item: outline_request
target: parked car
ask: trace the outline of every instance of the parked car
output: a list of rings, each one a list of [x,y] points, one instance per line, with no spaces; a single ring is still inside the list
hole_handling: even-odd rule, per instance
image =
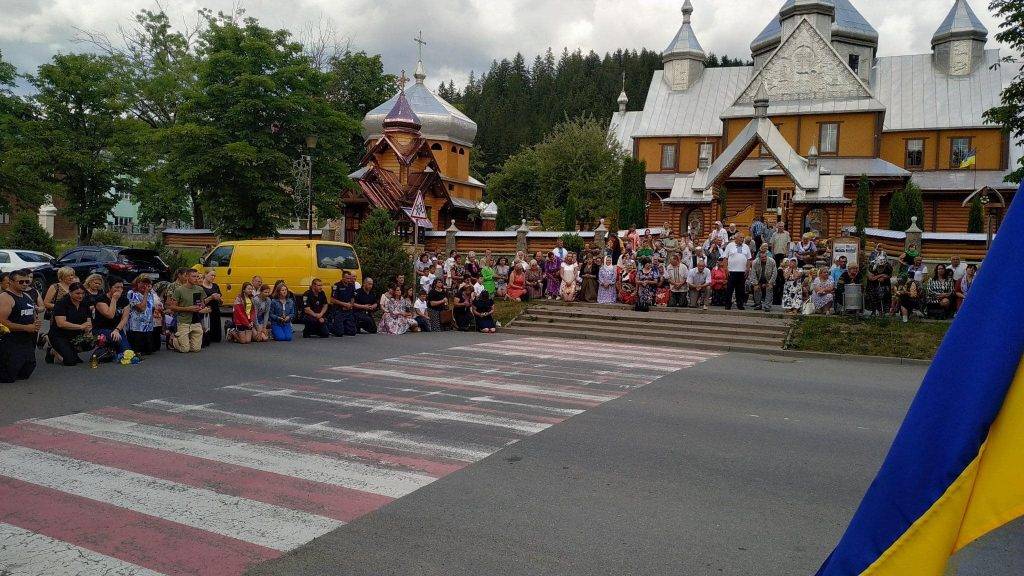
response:
[[[42,252],[28,250],[8,249],[0,250],[0,272],[9,272],[22,269],[34,269],[49,265],[54,258],[53,256]]]
[[[230,304],[237,296],[242,284],[257,275],[262,276],[265,282],[271,283],[282,278],[294,293],[301,294],[306,291],[314,278],[319,278],[327,288],[341,279],[343,272],[353,272],[358,283],[362,281],[362,274],[358,258],[353,247],[343,243],[303,239],[278,239],[274,240],[253,240],[226,242],[217,245],[203,263],[207,270],[216,270],[224,301]]]
[[[70,250],[56,260],[52,260],[50,264],[34,270],[34,286],[42,292],[51,284],[57,281],[56,270],[62,267],[69,267],[75,270],[77,276],[83,281],[89,274],[98,273],[110,279],[124,280],[129,282],[142,273],[147,275],[155,281],[170,280],[170,270],[154,250],[137,249],[117,246],[80,246]]]

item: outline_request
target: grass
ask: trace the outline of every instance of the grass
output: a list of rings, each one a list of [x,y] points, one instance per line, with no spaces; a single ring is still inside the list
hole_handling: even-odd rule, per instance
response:
[[[500,322],[502,326],[506,326],[522,312],[527,307],[527,303],[501,300],[496,300],[493,315],[496,321]]]
[[[950,325],[946,322],[930,322],[912,321],[905,325],[897,319],[863,319],[842,317],[808,316],[795,319],[786,348],[797,350],[931,360]]]

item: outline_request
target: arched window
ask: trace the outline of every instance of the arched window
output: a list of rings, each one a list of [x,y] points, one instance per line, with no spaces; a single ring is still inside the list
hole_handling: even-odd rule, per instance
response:
[[[803,232],[815,232],[820,237],[827,237],[828,229],[828,219],[826,211],[821,208],[810,208],[805,214],[803,221]]]
[[[453,145],[451,148],[451,153],[457,153],[457,147]]]
[[[435,143],[431,145],[431,150],[437,151],[441,151],[443,148],[440,143]]]
[[[687,214],[680,227],[680,233],[683,235],[690,233],[694,234],[695,238],[702,238],[704,219],[704,213],[702,208],[692,208]]]
[[[464,148],[459,148],[458,152],[460,156],[465,154],[465,152]]]

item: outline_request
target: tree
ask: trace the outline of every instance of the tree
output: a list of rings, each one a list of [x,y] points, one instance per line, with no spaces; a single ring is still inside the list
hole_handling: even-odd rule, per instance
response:
[[[574,193],[570,192],[567,197],[563,210],[564,210],[564,230],[571,231],[576,231],[578,226],[577,203],[576,197]]]
[[[889,230],[904,232],[910,225],[910,216],[905,189],[897,189],[894,193],[890,202]]]
[[[856,200],[856,210],[854,222],[856,229],[856,234],[861,240],[862,246],[864,241],[864,231],[868,224],[869,220],[870,190],[868,179],[866,175],[862,175],[859,182]]]
[[[925,216],[923,200],[921,190],[918,186],[911,181],[907,183],[905,191],[909,218],[917,216],[917,226],[924,231],[925,228]]]
[[[347,49],[328,60],[326,96],[332,107],[354,119],[361,119],[372,109],[386,101],[398,91],[397,80],[394,74],[385,74],[380,55],[369,56],[366,52]],[[351,153],[347,159],[349,165],[356,166],[364,150],[362,134],[358,130],[353,133]]]
[[[1002,91],[1001,106],[990,109],[984,114],[986,121],[1003,126],[1004,130],[1015,140],[1017,145],[1024,146],[1024,66],[1012,56],[1006,56],[1000,65],[1012,65],[1017,67],[1016,74],[1008,85]],[[1024,4],[1018,0],[991,0],[988,10],[1001,19],[1000,30],[995,36],[997,41],[1009,47],[1011,53],[1024,54]],[[1016,170],[1007,175],[1004,181],[1016,183],[1024,180],[1024,157]]]
[[[396,223],[388,212],[382,209],[374,209],[362,223],[354,245],[360,261],[363,278],[375,278],[374,296],[380,296],[398,275],[405,275],[408,286],[412,279],[412,262],[404,248],[401,240],[395,233]]]
[[[31,167],[38,176],[53,183],[56,194],[64,201],[61,213],[77,226],[79,241],[87,241],[93,229],[104,225],[116,201],[112,191],[131,191],[135,183],[140,127],[136,121],[125,117],[126,107],[121,97],[122,89],[109,58],[90,54],[57,54],[51,62],[40,66],[36,75],[29,77],[37,92],[33,100],[38,109],[38,116],[22,124],[25,137],[23,144],[30,151]]]
[[[30,102],[16,96],[12,92],[17,76],[17,72],[14,66],[4,61],[0,52],[0,212],[10,213],[12,207],[34,208],[41,204],[45,194],[52,193],[52,188],[36,168],[46,163],[43,157],[44,150],[38,147],[25,145],[24,123],[34,117],[35,111]]]
[[[719,218],[724,224],[728,218],[728,207],[727,203],[728,195],[728,190],[724,186],[718,187],[718,195],[720,212]]]
[[[630,157],[625,157],[621,171],[621,184],[620,188],[617,226],[621,229],[627,229],[632,226],[640,228],[646,225],[645,203],[646,187],[646,162]]]
[[[23,211],[16,215],[7,233],[0,244],[5,247],[42,252],[56,256],[57,247],[53,237],[43,228],[39,225],[37,216],[33,212]]]
[[[315,69],[301,45],[291,40],[288,31],[266,29],[254,19],[202,11],[207,25],[198,37],[197,83],[180,109],[178,121],[164,136],[168,169],[176,172],[187,187],[201,191],[204,208],[218,234],[228,238],[270,237],[298,211],[299,198],[292,195],[292,163],[307,151],[303,144],[308,135],[319,135],[313,163],[313,200],[321,217],[333,217],[338,211],[337,190],[351,184],[347,177],[352,137],[359,127],[353,119],[333,107],[324,96],[329,80],[326,74]]]
[[[980,195],[975,195],[970,204],[968,224],[968,233],[985,233],[985,225],[983,205],[982,206]]]

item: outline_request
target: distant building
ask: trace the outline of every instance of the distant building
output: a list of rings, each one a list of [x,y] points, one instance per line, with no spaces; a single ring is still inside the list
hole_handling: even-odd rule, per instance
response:
[[[956,0],[933,36],[931,53],[877,58],[878,33],[849,0],[786,0],[775,19],[751,43],[752,66],[705,69],[705,53],[691,26],[692,4],[685,0],[681,28],[663,54],[664,70],[654,73],[643,111],[628,111],[628,96],[623,92],[610,124],[611,136],[636,157],[647,162],[648,222],[656,227],[666,223],[678,230],[703,235],[722,212],[722,195],[728,221],[746,227],[756,215],[770,222],[783,218],[790,231],[835,236],[854,222],[856,189],[862,173],[871,180],[870,227],[887,228],[891,196],[911,179],[923,190],[926,232],[966,233],[969,210],[961,204],[972,193],[985,187],[1001,192],[1008,202],[1018,185],[1003,182],[1019,153],[998,126],[984,123],[983,112],[998,105],[1005,75],[992,65],[999,61],[999,50],[985,48],[988,33],[965,0]]]
[[[493,229],[494,216],[489,209],[480,214],[485,184],[470,176],[469,167],[477,126],[475,122],[426,87],[423,64],[418,62],[414,83],[406,89],[403,76],[401,90],[393,97],[368,113],[363,120],[363,134],[367,148],[359,169],[350,176],[359,188],[346,193],[342,200],[345,204],[345,238],[351,242],[370,207],[389,209],[400,221],[400,230],[405,234],[413,226],[408,214],[419,192],[423,192],[427,219],[434,230],[444,230],[454,221],[461,230]]]

